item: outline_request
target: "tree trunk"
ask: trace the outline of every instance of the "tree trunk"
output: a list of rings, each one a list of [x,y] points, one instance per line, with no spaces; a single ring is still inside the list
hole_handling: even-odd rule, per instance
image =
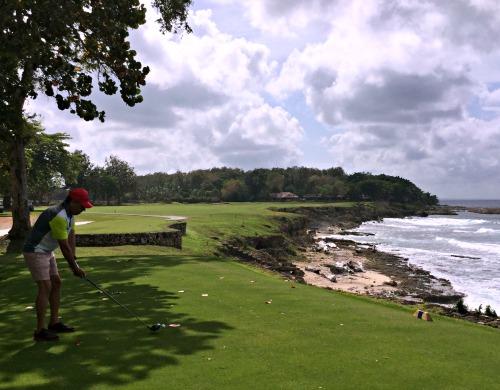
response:
[[[27,169],[26,165],[25,144],[30,135],[26,133],[26,121],[23,108],[29,91],[32,87],[35,67],[30,56],[28,56],[29,59],[24,62],[23,70],[19,86],[12,95],[10,103],[12,108],[13,117],[9,123],[9,127],[13,132],[9,147],[10,171],[11,189],[10,193],[11,199],[12,223],[12,227],[8,234],[9,239],[24,239],[27,235],[31,228],[30,216],[28,206]]]
[[[11,199],[10,192],[7,192],[4,196],[3,201],[4,209],[10,209],[11,207]]]
[[[11,192],[10,192],[12,204],[11,206],[13,223],[12,227],[8,234],[9,239],[21,239],[25,238],[31,228],[30,216],[28,207],[26,163],[25,152],[25,141],[14,138],[11,143],[9,150],[11,181]]]

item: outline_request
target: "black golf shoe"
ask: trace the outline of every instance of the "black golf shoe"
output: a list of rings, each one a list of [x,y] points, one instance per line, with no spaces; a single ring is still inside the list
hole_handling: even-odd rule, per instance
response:
[[[55,324],[49,324],[48,329],[50,331],[58,333],[70,333],[75,332],[75,328],[66,325],[61,322],[59,322]]]
[[[34,341],[38,342],[47,341],[59,341],[59,337],[55,334],[48,331],[48,330],[44,328],[39,331],[35,331],[34,334]]]

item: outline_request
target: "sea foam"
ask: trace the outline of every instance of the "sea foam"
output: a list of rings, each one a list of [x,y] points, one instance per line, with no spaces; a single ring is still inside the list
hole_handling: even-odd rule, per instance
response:
[[[497,227],[500,223],[500,215],[486,215],[459,211],[458,215],[448,216],[440,216],[396,218],[388,218],[380,222],[370,222],[362,224],[356,231],[375,234],[371,236],[339,236],[343,238],[376,245],[379,250],[398,255],[409,259],[409,263],[422,267],[437,277],[450,280],[455,289],[466,294],[465,303],[474,309],[480,305],[488,305],[500,312],[500,231]]]

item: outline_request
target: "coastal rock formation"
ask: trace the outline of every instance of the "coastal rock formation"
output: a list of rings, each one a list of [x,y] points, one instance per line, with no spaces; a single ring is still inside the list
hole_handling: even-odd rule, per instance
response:
[[[227,242],[221,242],[222,246],[221,250],[224,255],[232,256],[238,259],[238,260],[250,263],[254,266],[276,272],[299,282],[303,282],[303,278],[304,272],[292,263],[286,260],[279,260],[263,250],[248,250],[237,245],[238,244]]]
[[[464,297],[464,294],[454,290],[450,282],[444,279],[439,279],[435,277],[427,271],[419,268],[410,266],[407,259],[394,255],[378,251],[373,247],[368,248],[361,246],[355,242],[350,240],[336,239],[330,238],[338,248],[351,249],[357,256],[367,258],[363,263],[365,270],[372,270],[388,276],[396,283],[398,289],[391,294],[391,299],[396,299],[401,301],[413,303],[420,300],[431,303],[449,304],[453,304],[459,299]]]

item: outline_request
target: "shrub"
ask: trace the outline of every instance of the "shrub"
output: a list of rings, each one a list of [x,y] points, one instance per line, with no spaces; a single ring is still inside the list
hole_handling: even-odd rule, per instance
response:
[[[490,305],[487,305],[485,309],[485,310],[484,314],[490,317],[494,317],[494,318],[498,317],[497,312],[496,314],[495,310],[491,309]]]
[[[468,308],[466,304],[464,302],[463,298],[460,298],[456,303],[453,309],[459,313],[462,314],[468,314]]]

